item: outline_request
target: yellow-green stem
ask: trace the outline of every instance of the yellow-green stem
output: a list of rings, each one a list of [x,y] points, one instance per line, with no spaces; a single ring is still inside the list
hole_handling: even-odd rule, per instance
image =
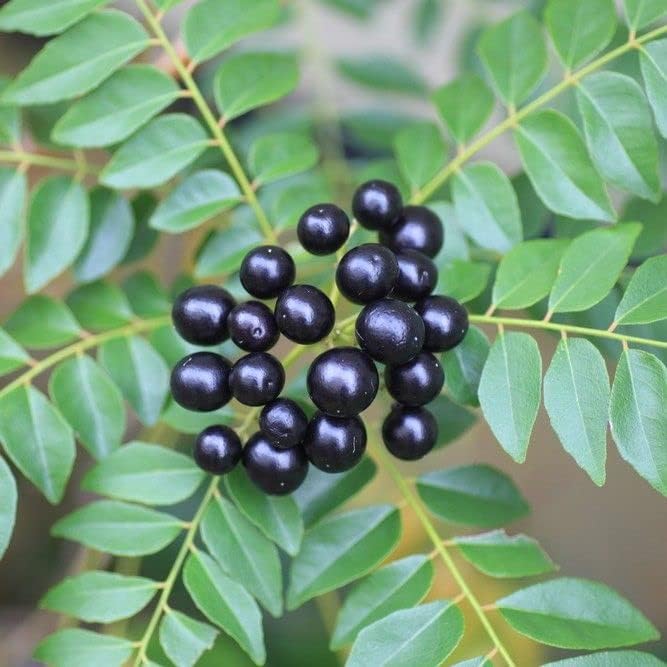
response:
[[[0,153],[0,162],[23,164],[33,166],[40,166],[68,171],[82,175],[98,175],[101,169],[88,163],[84,164],[79,160],[27,152],[22,150],[2,150]]]

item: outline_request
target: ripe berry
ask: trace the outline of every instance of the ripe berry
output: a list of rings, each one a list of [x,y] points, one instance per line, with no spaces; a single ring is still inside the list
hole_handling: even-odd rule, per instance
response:
[[[425,298],[418,302],[415,306],[416,311],[424,321],[426,335],[425,338],[424,349],[433,352],[442,352],[456,347],[464,338],[469,328],[468,312],[459,302],[452,298],[438,295]]]
[[[360,313],[356,323],[356,336],[360,347],[364,350],[374,359],[382,363],[397,365],[405,363],[414,357],[422,350],[425,332],[424,323],[414,309],[405,303],[394,299],[386,298],[368,305]]]
[[[227,325],[228,316],[236,302],[231,294],[223,288],[213,285],[192,286],[178,296],[172,308],[172,317],[174,325],[181,337],[192,344],[206,346],[219,344],[226,340],[229,336]]]
[[[371,405],[378,391],[379,379],[376,367],[370,357],[362,351],[352,347],[343,347],[329,350],[318,356],[311,365],[307,378],[308,391],[312,401],[321,411],[331,416],[350,417],[358,415]]]
[[[213,474],[222,475],[232,470],[242,457],[242,444],[234,429],[221,425],[214,425],[207,428],[199,434],[195,442],[194,451],[194,458],[198,466],[204,470]]]
[[[310,254],[322,256],[333,253],[343,246],[348,237],[350,229],[350,221],[348,215],[341,209],[333,204],[317,204],[305,211],[298,223],[297,232],[300,243]]]
[[[285,372],[281,363],[273,355],[262,352],[258,352],[246,355],[237,361],[232,368],[229,380],[229,384],[232,394],[240,403],[250,406],[258,406],[265,405],[279,396],[284,386],[285,380]]]
[[[278,398],[265,406],[260,414],[259,421],[260,428],[265,437],[277,448],[289,448],[301,443],[305,435],[308,424],[307,416],[301,408],[295,401],[285,398]]]
[[[431,412],[421,407],[409,407],[397,405],[392,410],[383,423],[382,432],[383,441],[390,453],[402,460],[417,460],[429,453],[435,445],[438,437],[438,427],[435,419]]]
[[[229,380],[231,369],[231,365],[229,361],[218,354],[210,352],[197,352],[187,356],[177,363],[171,374],[171,390],[174,400],[183,407],[190,410],[204,412],[213,411],[222,407],[231,400],[231,392],[229,388]]]
[[[228,326],[232,341],[241,349],[251,352],[257,352],[266,351],[275,345],[280,335],[273,313],[265,304],[257,301],[250,301],[238,305],[229,313]]]
[[[417,251],[407,250],[396,255],[399,267],[399,274],[392,293],[392,297],[408,302],[414,302],[431,294],[437,284],[438,276],[438,271],[433,261],[425,255]]]
[[[392,397],[401,404],[414,407],[425,405],[435,399],[441,391],[445,380],[443,368],[438,359],[433,355],[427,352],[422,352],[413,359],[404,364],[395,366],[388,366],[385,371],[385,382],[387,389]]]
[[[365,244],[349,250],[341,260],[336,270],[336,282],[342,294],[349,300],[358,304],[370,303],[389,295],[398,277],[399,268],[396,257],[392,251],[378,244]]]
[[[299,487],[305,478],[308,470],[308,461],[304,451],[300,445],[286,449],[275,448],[262,433],[256,433],[248,441],[243,451],[243,463],[251,480],[265,493],[273,495],[285,495],[291,493]]]
[[[319,469],[329,473],[339,473],[349,470],[357,464],[365,452],[367,437],[365,426],[359,417],[344,418],[332,417],[319,412],[310,421],[304,442],[304,448],[310,462]]]
[[[335,309],[330,299],[321,291],[315,287],[308,285],[295,285],[285,290],[277,300],[275,308],[275,318],[280,331],[289,339],[300,344],[313,344],[325,338],[332,331],[335,321]]]
[[[295,263],[290,255],[280,247],[267,245],[253,249],[245,256],[240,269],[240,280],[245,290],[254,297],[261,299],[274,299],[285,289],[294,282],[296,271]]]
[[[396,252],[402,252],[406,250],[416,250],[432,258],[438,254],[442,247],[444,239],[443,225],[438,216],[425,206],[405,206],[397,222],[390,230],[381,232],[380,239],[382,243]]]
[[[354,216],[362,226],[370,230],[389,229],[396,221],[402,209],[402,198],[398,189],[391,183],[377,179],[362,184],[356,191],[353,198],[352,206]]]

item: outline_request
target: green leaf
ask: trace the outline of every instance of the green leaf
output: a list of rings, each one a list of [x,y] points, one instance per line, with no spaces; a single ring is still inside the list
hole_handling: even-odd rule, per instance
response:
[[[168,392],[169,370],[163,360],[151,345],[139,336],[108,341],[100,348],[99,359],[144,424],[151,425],[157,422]]]
[[[161,646],[171,661],[180,667],[193,667],[204,652],[212,648],[218,632],[211,626],[191,618],[177,611],[169,609],[164,615],[159,630],[159,640]]]
[[[491,349],[482,373],[479,388],[479,399],[483,414],[497,439],[508,454],[518,463],[525,461],[528,446],[539,408],[541,395],[542,363],[539,349],[534,339],[529,334],[523,333],[512,332],[498,334]]]
[[[544,379],[544,402],[552,425],[565,449],[588,474],[599,487],[605,483],[606,440],[610,393],[609,380],[604,359],[596,347],[588,339],[561,339]]]
[[[282,614],[282,581],[280,563],[276,547],[229,501],[220,496],[212,501],[205,512],[201,526],[201,533],[208,550],[225,572],[235,580],[242,583],[275,618]]]
[[[67,578],[49,590],[40,602],[40,607],[58,613],[70,616],[92,623],[108,623],[134,616],[148,604],[158,590],[159,583],[143,577],[122,575],[116,573],[100,571],[91,571]]]
[[[663,16],[667,11],[667,7],[664,0],[624,0],[625,13],[631,30],[640,30]]]
[[[482,371],[488,356],[490,347],[487,337],[481,330],[473,326],[469,330],[462,343],[444,354],[441,359],[446,378],[448,391],[456,401],[465,405],[479,406],[478,391]]]
[[[362,631],[355,642],[346,665],[350,667],[366,667],[371,664],[384,667],[406,667],[415,663],[416,658],[421,667],[438,667],[456,647],[463,636],[464,628],[463,615],[457,606],[450,602],[437,601],[408,609],[397,611],[378,621]]]
[[[168,404],[161,417],[162,421],[176,431],[180,433],[195,435],[199,434],[203,429],[213,425],[224,424],[232,426],[235,420],[235,414],[232,408],[226,406],[216,411],[203,413],[194,412],[181,407],[176,402],[172,400]]]
[[[140,271],[131,275],[123,281],[123,290],[134,313],[143,318],[152,318],[162,316],[169,312],[171,308],[171,301],[156,276],[148,271]]]
[[[548,60],[546,45],[539,25],[533,16],[526,10],[514,14],[505,20],[490,27],[483,34],[478,45],[479,55],[490,76],[497,91],[507,105],[517,105],[523,102],[540,82],[546,72]]]
[[[21,116],[20,111],[17,106],[4,104],[0,106],[0,144],[5,144],[9,145],[19,143],[21,135]],[[0,99],[3,92],[9,84],[11,80],[4,76],[0,75]]]
[[[3,444],[7,454],[19,470],[40,489],[49,502],[56,504],[61,500],[74,463],[75,455],[75,444],[72,431],[62,416],[49,402],[44,395],[31,386],[22,385],[0,396],[0,440]]]
[[[0,30],[8,32],[17,31],[42,36],[58,33],[76,23],[101,5],[106,4],[108,0],[50,0],[47,4],[42,0],[13,0],[0,9]]]
[[[659,41],[654,41],[643,46],[639,53],[640,57],[640,63],[647,96],[655,117],[656,124],[663,137],[667,137],[667,40],[663,39]]]
[[[2,457],[0,457],[0,559],[2,559],[10,542],[15,523],[17,506],[17,491],[15,479],[9,467]]]
[[[420,602],[430,590],[434,575],[432,563],[425,555],[414,555],[392,563],[374,572],[352,589],[340,610],[330,644],[331,650],[337,650],[353,642],[361,630],[395,611],[412,607]]]
[[[82,481],[82,488],[91,492],[119,499],[154,505],[172,505],[189,498],[199,486],[205,477],[204,472],[196,466],[192,458],[159,445],[139,442],[133,442],[124,446],[89,471]]]
[[[664,667],[665,663],[661,660],[650,654],[636,651],[616,651],[612,652],[602,652],[570,658],[548,663],[543,667]]]
[[[257,665],[264,664],[266,656],[260,610],[254,600],[242,586],[225,575],[220,567],[212,558],[196,550],[187,560],[183,577],[186,588],[197,606],[207,618],[219,626],[238,643]]]
[[[55,176],[43,180],[33,192],[28,217],[25,266],[24,271],[27,292],[37,292],[72,264],[84,246],[89,228],[89,204],[87,194],[83,187],[72,179],[65,176]]]
[[[104,458],[120,446],[125,428],[125,411],[122,396],[107,374],[94,360],[87,356],[81,355],[70,359],[58,366],[52,374],[49,381],[49,392],[55,404],[74,430],[91,455],[98,460]]]
[[[562,63],[569,69],[575,69],[600,52],[610,43],[617,26],[616,12],[613,0],[590,0],[583,2],[576,0],[550,0],[545,11],[545,24]]]
[[[69,514],[55,523],[51,530],[52,536],[64,538],[79,542],[91,548],[119,556],[141,556],[154,553],[162,549],[172,542],[182,530],[182,523],[176,517],[147,508],[111,500],[100,500],[86,505]]]
[[[462,303],[470,301],[480,295],[485,289],[489,281],[491,266],[485,263],[460,260],[454,260],[439,269],[439,277],[436,292],[444,293]]]
[[[522,534],[510,536],[503,530],[496,530],[487,533],[453,538],[454,542],[466,560],[487,576],[502,578],[516,578],[534,576],[554,571],[556,567],[549,557],[541,548],[537,541]]]
[[[472,73],[465,73],[448,84],[439,88],[431,96],[440,116],[454,139],[460,144],[466,144],[481,130],[490,118],[494,105],[494,96],[481,78]]]
[[[241,197],[237,184],[228,174],[214,169],[197,171],[184,179],[158,206],[149,223],[151,227],[168,233],[181,233],[196,227],[238,203]]]
[[[16,311],[10,316],[5,325],[6,331],[22,345],[32,349],[50,348],[66,344],[78,338],[80,334],[80,328],[72,313],[64,303],[43,295],[33,295],[24,300]]]
[[[9,270],[13,265],[23,236],[27,189],[27,180],[25,174],[8,168],[0,168],[0,276]]]
[[[101,182],[107,186],[119,189],[136,188],[150,188],[164,183],[196,159],[206,148],[208,141],[207,135],[200,123],[191,117],[181,113],[173,113],[160,116],[151,121],[119,147],[101,173]]]
[[[481,247],[504,253],[522,240],[522,224],[516,195],[507,176],[493,163],[475,163],[456,173],[452,185],[452,191],[457,218],[464,231]]]
[[[131,641],[108,635],[77,628],[64,628],[48,636],[39,643],[34,652],[34,658],[52,667],[72,667],[72,665],[94,665],[98,667],[118,667],[128,660],[135,649],[134,645]]]
[[[10,336],[4,330],[0,328],[0,376],[11,372],[26,364],[30,358],[26,351]]]
[[[496,603],[502,615],[515,630],[542,643],[563,648],[588,649],[619,647],[657,639],[659,633],[642,614],[617,593],[603,584],[582,579],[562,578],[545,582],[515,592]]]
[[[667,255],[661,255],[649,259],[636,270],[616,311],[615,318],[615,324],[644,324],[659,321],[667,318]]]
[[[217,107],[225,120],[231,120],[253,109],[273,103],[289,94],[296,88],[299,78],[297,59],[292,53],[242,53],[227,57],[220,66],[215,77],[214,90]]]
[[[113,10],[94,13],[59,36],[49,41],[10,85],[4,91],[1,101],[23,105],[48,104],[82,95],[95,88],[114,72],[148,46],[149,38],[142,26],[125,12]]]
[[[284,188],[276,197],[271,211],[273,223],[276,230],[295,229],[304,211],[315,205],[324,201],[329,201],[333,196],[327,184],[320,174],[313,173],[301,179],[296,179],[295,183]]]
[[[424,474],[417,479],[417,487],[420,497],[430,511],[443,520],[461,524],[485,527],[495,527],[525,516],[529,513],[529,506],[510,478],[500,471],[484,464],[451,468]]]
[[[534,188],[547,207],[555,213],[577,219],[587,219],[614,222],[615,214],[603,182],[590,159],[585,145],[576,127],[567,117],[553,110],[545,110],[530,115],[521,122],[515,133],[515,138],[525,170]]]
[[[270,496],[260,491],[249,479],[246,473],[240,469],[225,475],[224,481],[227,492],[238,508],[265,536],[277,544],[291,556],[295,556],[300,549],[304,528],[303,523],[298,506],[291,496]]]
[[[439,130],[433,123],[421,122],[405,128],[398,133],[395,139],[395,149],[397,161],[403,175],[413,190],[417,190],[431,179],[446,162],[447,150]]]
[[[368,484],[375,476],[377,468],[371,457],[364,457],[359,464],[347,472],[332,474],[320,471],[311,466],[305,481],[292,496],[300,509],[306,527],[312,526],[346,502]]]
[[[438,427],[438,441],[436,447],[440,447],[456,441],[474,425],[476,421],[476,415],[471,411],[455,403],[446,396],[441,394],[429,405],[429,409],[434,413]]]
[[[581,235],[572,242],[563,255],[558,274],[549,298],[549,309],[553,312],[573,312],[586,310],[602,300],[611,290],[628,261],[635,242],[641,230],[641,225],[634,223],[628,223],[607,229],[596,229]]]
[[[203,0],[190,9],[185,19],[183,33],[187,50],[193,61],[198,62],[210,59],[246,36],[269,28],[278,21],[280,14],[280,5],[278,0],[254,0],[250,4],[243,0]]]
[[[112,283],[98,281],[83,285],[73,291],[66,299],[67,304],[83,327],[87,329],[101,331],[122,327],[130,322],[134,317],[128,301],[121,289]]]
[[[351,511],[328,518],[307,531],[300,552],[293,560],[290,573],[290,583],[287,593],[287,609],[295,609],[311,598],[340,587],[366,574],[384,560],[395,547],[400,537],[401,529],[400,515],[397,509],[388,505],[379,505]]]
[[[493,303],[497,308],[522,309],[538,303],[550,293],[557,276],[561,258],[569,244],[569,240],[551,239],[536,239],[521,243],[508,252],[501,260],[496,275],[493,291]]]
[[[411,67],[396,58],[384,55],[374,55],[370,54],[351,58],[341,58],[335,63],[339,73],[347,79],[368,88],[389,92],[418,96],[424,95],[426,91],[426,84],[419,74]]]
[[[667,412],[665,408],[667,397],[667,370],[662,362],[656,357],[644,351],[631,349],[624,351],[617,368],[611,394],[610,418],[612,435],[621,455],[638,473],[663,495],[667,495],[667,451],[663,445],[667,440]]]
[[[149,227],[148,222],[157,205],[157,200],[152,192],[146,191],[142,191],[131,202],[135,220],[135,233],[127,253],[123,260],[123,264],[126,264],[138,261],[146,257],[154,248],[158,240],[159,235],[157,231]]]
[[[493,663],[484,656],[482,656],[459,662],[455,663],[454,667],[493,667]]]
[[[319,157],[319,149],[308,136],[295,132],[283,132],[263,136],[256,140],[252,145],[249,156],[250,171],[254,174],[256,182],[264,184],[285,178],[306,171],[317,164]]]

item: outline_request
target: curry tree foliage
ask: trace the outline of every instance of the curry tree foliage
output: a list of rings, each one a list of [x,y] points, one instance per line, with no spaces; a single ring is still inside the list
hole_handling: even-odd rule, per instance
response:
[[[175,446],[209,423],[242,423],[246,435],[257,414],[225,408],[211,415],[187,414],[168,397],[168,367],[192,349],[175,335],[168,317],[173,290],[204,279],[237,288],[236,269],[245,251],[264,240],[292,245],[297,217],[307,205],[338,198],[370,175],[399,182],[407,201],[432,206],[445,221],[447,241],[438,261],[441,290],[468,304],[473,326],[463,345],[442,356],[448,386],[435,407],[444,446],[484,419],[507,454],[519,464],[528,456],[535,419],[543,406],[564,451],[599,485],[604,485],[608,442],[659,495],[667,495],[667,260],[661,160],[667,129],[667,2],[624,0],[620,16],[613,0],[549,0],[537,9],[519,11],[484,29],[459,75],[433,89],[412,66],[375,52],[327,63],[333,75],[376,92],[376,107],[322,118],[311,90],[282,103],[299,85],[301,51],[269,49],[258,34],[299,20],[299,8],[277,0],[197,0],[174,33],[163,27],[163,17],[179,0],[135,0],[132,15],[103,0],[11,0],[0,9],[0,30],[43,37],[42,46],[18,76],[0,79],[0,273],[20,262],[26,296],[0,329],[0,554],[8,547],[19,507],[15,476],[24,476],[54,505],[63,500],[77,456],[77,441],[94,461],[79,484],[97,497],[54,523],[50,533],[114,557],[61,581],[43,596],[41,607],[74,619],[35,647],[35,659],[51,665],[194,665],[224,633],[260,666],[267,658],[262,621],[347,586],[330,634],[331,649],[344,651],[348,665],[518,664],[505,639],[513,630],[545,645],[592,652],[553,665],[662,665],[650,654],[626,648],[658,638],[652,623],[626,599],[601,583],[554,574],[557,566],[535,540],[505,527],[529,512],[528,500],[506,474],[488,465],[472,464],[431,471],[413,480],[375,445],[360,467],[338,476],[312,472],[301,490],[287,498],[260,494],[239,470],[222,480],[208,476]],[[349,509],[344,504],[370,482],[381,468],[426,532],[433,552],[391,559],[403,532],[399,507],[386,502]],[[136,263],[155,254],[160,234],[184,236],[186,270],[171,287]],[[464,561],[488,577],[513,579],[515,591],[485,606],[461,573]],[[478,154],[501,134],[512,138],[522,171],[511,176]],[[166,550],[169,563],[164,581],[123,572],[123,557],[142,557]],[[472,659],[456,649],[465,632],[462,610],[471,610],[486,632],[482,654]],[[413,27],[418,41],[432,40],[442,3],[414,2]],[[326,10],[368,20],[382,3],[371,0],[323,0]],[[299,269],[324,290],[331,284],[331,266],[303,254]],[[437,561],[462,592],[452,600],[433,592]],[[387,111],[387,101],[400,97],[420,100],[427,111],[419,116]],[[66,271],[73,286],[65,300],[48,296],[43,290]],[[554,355],[546,359],[533,336],[540,332],[558,336]],[[337,133],[353,146],[364,158],[346,160],[335,146]],[[445,542],[434,518],[457,527]],[[304,391],[303,372],[289,380],[294,395]]]

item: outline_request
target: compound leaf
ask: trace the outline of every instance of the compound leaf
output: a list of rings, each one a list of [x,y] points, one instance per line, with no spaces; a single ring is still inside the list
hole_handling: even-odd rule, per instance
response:
[[[447,150],[439,129],[432,123],[423,122],[406,127],[397,134],[395,141],[395,150],[398,164],[407,182],[415,190],[426,184],[438,171],[445,162]]]
[[[652,108],[657,126],[663,137],[667,137],[667,39],[647,43],[640,51],[640,63],[647,96]]]
[[[647,259],[635,272],[616,311],[615,318],[615,324],[646,324],[662,320],[667,318],[667,254]]]
[[[469,330],[462,343],[442,356],[442,363],[447,381],[447,387],[452,396],[457,402],[467,405],[479,406],[478,390],[482,372],[488,356],[490,345],[486,335],[479,329],[473,326]]]
[[[51,0],[47,4],[41,0],[13,0],[0,9],[0,30],[8,32],[17,31],[38,36],[43,36],[61,32],[77,22],[97,8],[107,3],[109,0]]]
[[[301,133],[293,132],[284,132],[262,136],[252,144],[249,156],[250,171],[254,174],[256,182],[264,184],[292,176],[307,170],[317,163],[319,156],[318,148],[309,137]]]
[[[667,7],[664,0],[624,0],[625,13],[631,29],[636,31],[643,28],[657,20],[667,12]]]
[[[5,324],[6,331],[22,345],[32,349],[49,348],[65,344],[78,338],[80,334],[80,327],[69,308],[62,302],[43,295],[34,295],[25,299],[18,308],[10,317]]]
[[[172,662],[180,667],[193,667],[204,652],[212,648],[218,633],[212,626],[189,617],[177,611],[169,609],[164,615],[160,625],[159,634],[160,645]]]
[[[26,174],[7,168],[0,168],[0,276],[13,266],[24,232],[24,222],[26,206],[26,199],[28,186]]]
[[[64,628],[44,638],[35,649],[34,656],[39,661],[54,667],[70,667],[75,664],[94,664],[98,667],[117,667],[125,663],[129,659],[135,648],[131,641],[108,635],[77,628]]]

